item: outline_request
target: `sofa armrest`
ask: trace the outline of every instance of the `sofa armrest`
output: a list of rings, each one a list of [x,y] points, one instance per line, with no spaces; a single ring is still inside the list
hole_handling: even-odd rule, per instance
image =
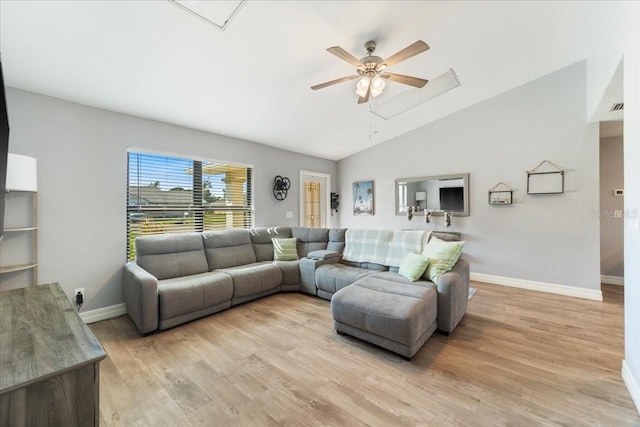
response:
[[[300,291],[317,296],[317,290],[315,278],[315,273],[317,268],[322,265],[339,263],[341,256],[335,256],[325,259],[301,258],[299,263],[301,280]]]
[[[317,251],[308,252],[307,257],[308,258],[319,260],[329,260],[335,258],[341,258],[341,254],[335,251],[329,250],[315,250]]]
[[[159,315],[158,310],[158,279],[145,270],[134,262],[128,262],[125,266],[123,288],[124,286],[124,298],[129,317],[131,318],[138,329],[143,334],[147,334],[154,331],[158,328]]]
[[[451,334],[464,315],[467,309],[468,302],[469,282],[469,263],[462,259],[457,262],[452,270],[439,277],[436,284],[438,295],[438,329],[443,332]]]

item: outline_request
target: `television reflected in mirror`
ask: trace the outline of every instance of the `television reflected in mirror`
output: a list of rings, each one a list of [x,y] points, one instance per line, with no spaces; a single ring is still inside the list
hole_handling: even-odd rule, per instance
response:
[[[469,216],[469,174],[456,174],[395,179],[396,201],[396,215],[406,215],[410,206],[414,215],[424,215],[426,210],[430,210],[433,215],[441,215],[445,212],[450,212],[455,216]]]

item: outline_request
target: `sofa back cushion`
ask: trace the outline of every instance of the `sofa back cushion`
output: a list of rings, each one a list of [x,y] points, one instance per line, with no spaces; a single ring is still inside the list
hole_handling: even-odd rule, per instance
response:
[[[297,246],[298,256],[301,258],[306,257],[309,252],[327,249],[327,245],[329,240],[329,229],[325,228],[297,227],[292,227],[291,232],[293,237],[297,238]]]
[[[256,257],[252,243],[249,229],[231,229],[229,230],[222,230],[210,231],[202,233],[206,257],[210,271],[218,269],[232,267],[249,264],[256,262]]]
[[[274,250],[272,242],[272,238],[291,238],[291,227],[257,227],[250,229],[250,235],[257,262],[266,261],[274,261]]]
[[[136,263],[158,279],[165,279],[208,272],[208,264],[205,254],[202,236],[198,233],[190,233],[186,234],[169,234],[142,236],[135,239]]]
[[[442,240],[448,242],[461,241],[461,237],[460,233],[456,232],[451,232],[433,231],[429,237],[429,241],[432,237],[436,237]]]
[[[345,246],[345,242],[346,228],[339,229],[329,229],[329,241],[327,245],[327,250],[331,250],[342,254],[344,250]]]

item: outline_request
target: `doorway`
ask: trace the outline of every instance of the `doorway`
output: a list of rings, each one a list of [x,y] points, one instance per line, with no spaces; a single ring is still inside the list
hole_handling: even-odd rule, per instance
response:
[[[330,175],[321,173],[306,171],[300,171],[300,226],[317,228],[320,227],[328,227],[329,209],[329,203]]]
[[[624,164],[623,139],[623,121],[600,121],[600,150],[599,154],[600,172],[600,205],[599,210],[600,232],[600,254],[601,284],[624,285]]]

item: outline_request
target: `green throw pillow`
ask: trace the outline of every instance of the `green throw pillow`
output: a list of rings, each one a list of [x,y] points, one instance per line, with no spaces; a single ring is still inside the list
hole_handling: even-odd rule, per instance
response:
[[[399,270],[399,274],[400,274],[408,279],[413,282],[419,280],[425,271],[429,263],[429,259],[422,255],[412,252],[410,252],[403,258],[400,264]]]
[[[298,260],[299,258],[297,251],[297,238],[272,238],[273,245],[274,249],[274,259],[282,261]]]
[[[421,254],[429,259],[429,264],[424,274],[424,278],[436,283],[439,277],[443,274],[451,270],[458,260],[462,252],[465,241],[460,241],[446,242],[434,236],[432,236],[427,245]]]

